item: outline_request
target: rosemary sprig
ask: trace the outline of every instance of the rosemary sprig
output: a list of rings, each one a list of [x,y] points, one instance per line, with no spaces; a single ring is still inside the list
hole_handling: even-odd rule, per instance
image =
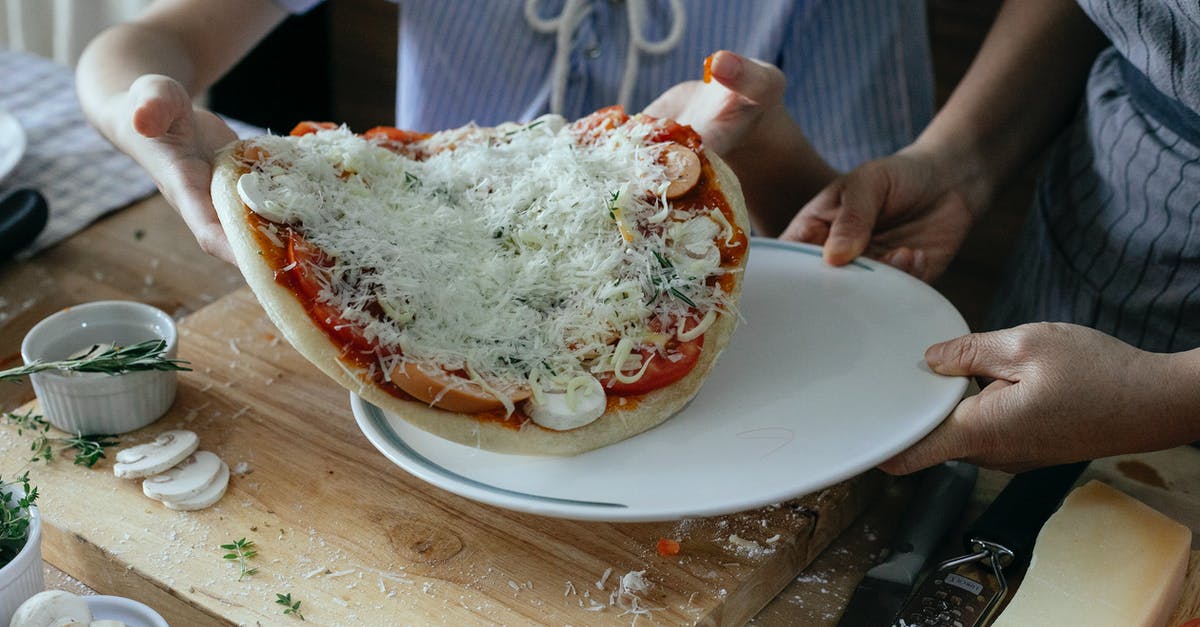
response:
[[[675,275],[675,269],[671,262],[656,251],[652,251],[656,259],[665,272],[663,278],[655,282],[665,284]],[[698,307],[689,297],[676,287],[670,287],[665,291],[679,300],[694,308]],[[648,304],[652,304],[657,297],[657,295]]]
[[[247,541],[244,537],[231,543],[220,545],[220,548],[230,552],[224,555],[223,559],[231,561],[236,561],[239,569],[238,582],[242,581],[246,577],[255,574],[258,568],[248,568],[248,561],[257,555],[256,544],[252,541]]]
[[[29,507],[35,503],[38,497],[37,488],[30,485],[27,471],[8,483],[0,479],[0,530],[0,566],[9,563],[23,547],[28,536],[29,520]],[[23,496],[19,497],[8,490],[20,486]]]
[[[0,380],[17,380],[30,374],[50,370],[101,373],[113,375],[138,371],[186,371],[190,369],[186,360],[168,358],[163,355],[166,349],[166,342],[160,339],[147,341],[124,347],[112,347],[96,354],[89,354],[82,357],[57,361],[35,362],[0,372]]]
[[[293,615],[303,621],[305,620],[300,608],[302,601],[297,601],[293,602],[290,593],[284,594],[276,593],[277,598],[275,603],[284,606],[283,615]]]
[[[50,426],[41,415],[33,414],[31,409],[24,414],[9,412],[4,414],[6,422],[17,426],[17,434],[22,436],[26,430],[36,434],[30,445],[32,456],[29,461],[33,462],[42,461],[49,463],[54,460],[53,445],[57,443],[67,448],[76,450],[74,464],[92,468],[101,459],[106,458],[105,449],[119,444],[114,435],[106,434],[85,435],[81,434],[65,437],[52,437],[48,435]]]

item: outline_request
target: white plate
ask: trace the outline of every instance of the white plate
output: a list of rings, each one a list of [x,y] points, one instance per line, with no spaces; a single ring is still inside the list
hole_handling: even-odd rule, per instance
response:
[[[930,286],[883,264],[863,259],[840,269],[824,264],[819,248],[756,238],[752,244],[741,306],[743,321],[711,376],[692,403],[662,425],[617,444],[573,457],[546,457],[497,454],[453,443],[422,431],[351,394],[351,407],[362,432],[384,455],[409,473],[456,494],[497,506],[548,516],[605,521],[653,521],[717,515],[763,506],[811,493],[867,470],[916,442],[946,417],[965,391],[967,380],[936,375],[926,367],[922,354],[929,345],[967,333],[967,325],[952,305]]]
[[[21,160],[26,147],[26,137],[23,129],[17,119],[5,110],[0,109],[0,183],[6,178]]]
[[[123,622],[128,627],[168,627],[168,624],[159,613],[143,603],[123,597],[100,595],[94,596],[84,596],[93,615],[93,620],[115,620]]]

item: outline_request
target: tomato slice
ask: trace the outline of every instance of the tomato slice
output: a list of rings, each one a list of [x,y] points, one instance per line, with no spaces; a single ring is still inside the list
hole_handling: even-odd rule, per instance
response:
[[[577,132],[592,132],[597,129],[610,130],[617,128],[630,119],[621,105],[613,105],[598,110],[591,114],[574,122],[571,127]]]
[[[400,129],[390,126],[376,126],[361,134],[365,139],[384,140],[405,144],[423,140],[431,137],[432,134]]]
[[[644,365],[646,359],[652,359],[641,378],[632,383],[623,383],[610,374],[599,377],[608,395],[625,396],[643,394],[669,385],[681,379],[688,374],[697,363],[702,350],[704,335],[688,342],[671,344],[663,353],[653,346],[644,346],[633,351],[640,356]]]
[[[291,136],[302,136],[322,130],[336,129],[338,125],[334,123],[330,122],[302,121],[295,126],[290,133]]]
[[[295,231],[289,231],[287,246],[287,258],[291,267],[288,273],[296,290],[304,296],[305,305],[311,318],[333,339],[341,344],[344,349],[367,353],[375,350],[376,346],[364,336],[362,330],[356,325],[342,318],[336,308],[319,300],[323,286],[316,276],[322,269],[332,267],[332,262],[324,252],[307,241]]]

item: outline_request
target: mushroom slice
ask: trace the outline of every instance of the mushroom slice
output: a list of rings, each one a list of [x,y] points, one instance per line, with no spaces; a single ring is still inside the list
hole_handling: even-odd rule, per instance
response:
[[[161,500],[168,509],[184,511],[192,511],[206,508],[218,502],[223,496],[226,490],[230,474],[229,467],[225,462],[221,460],[218,474],[214,480],[200,492],[186,499],[174,500]]]
[[[247,172],[239,177],[236,186],[239,196],[245,205],[252,211],[268,221],[280,224],[286,224],[289,216],[285,213],[278,202],[268,199],[268,190],[269,182],[265,176],[256,172]]]
[[[525,410],[534,423],[544,428],[561,431],[577,428],[592,423],[603,414],[608,404],[603,385],[592,376],[580,376],[570,380],[565,391],[545,391],[529,399],[525,404]]]
[[[152,442],[138,445],[122,450],[117,453],[113,471],[118,478],[141,478],[161,473],[181,462],[198,449],[198,437],[194,432],[183,430],[171,430],[162,433]]]
[[[217,478],[221,467],[221,459],[216,455],[207,451],[198,451],[165,472],[146,478],[142,485],[143,491],[147,497],[158,500],[185,500],[200,493]]]
[[[18,607],[11,620],[10,627],[50,627],[54,625],[89,624],[92,619],[92,613],[85,599],[69,592],[58,590],[47,590],[34,595],[25,601]]]

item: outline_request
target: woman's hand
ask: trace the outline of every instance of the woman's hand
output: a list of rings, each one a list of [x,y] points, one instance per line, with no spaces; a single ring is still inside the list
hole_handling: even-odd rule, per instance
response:
[[[211,200],[210,189],[215,152],[236,138],[236,134],[217,116],[205,110],[194,108],[185,88],[176,80],[160,75],[144,75],[134,81],[127,92],[115,94],[107,103],[111,139],[119,149],[131,155],[151,176],[169,203],[177,209],[204,251],[234,264],[232,251],[219,222]]]
[[[690,126],[700,134],[706,147],[722,157],[739,178],[754,224],[759,234],[778,235],[795,214],[796,209],[836,176],[837,172],[824,162],[811,146],[797,124],[792,120],[783,103],[786,83],[783,73],[773,65],[743,57],[728,51],[719,51],[711,57],[712,82],[690,81],[673,86],[644,110],[648,115],[670,118]]]
[[[781,235],[782,239],[823,245],[826,262],[841,266],[864,254],[885,262],[928,282],[939,276],[950,263],[967,235],[982,202],[968,200],[971,192],[959,184],[953,164],[939,164],[932,154],[914,145],[888,157],[868,162],[834,181],[803,207]]]
[[[937,374],[994,378],[979,394],[965,398],[936,430],[906,451],[880,465],[883,470],[896,474],[910,473],[949,459],[963,459],[983,466],[1011,472],[1117,454],[1157,450],[1185,444],[1200,435],[1200,395],[1195,391],[1196,354],[1158,354],[1145,352],[1098,331],[1078,325],[1058,323],[1035,323],[990,333],[970,334],[928,348],[925,359]]]

